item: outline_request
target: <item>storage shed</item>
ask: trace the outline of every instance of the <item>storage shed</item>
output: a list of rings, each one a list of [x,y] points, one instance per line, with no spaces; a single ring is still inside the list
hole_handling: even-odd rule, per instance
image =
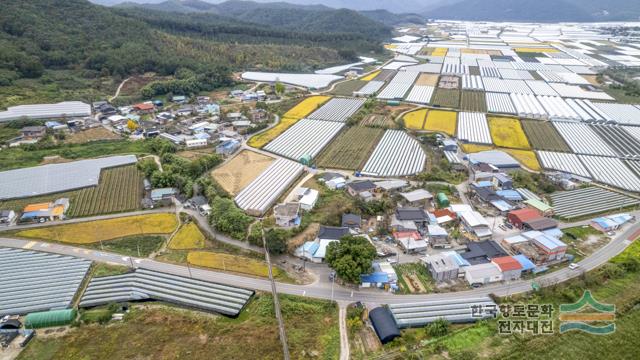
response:
[[[374,309],[369,313],[369,317],[374,329],[382,344],[385,344],[400,336],[401,334],[391,313],[387,308],[383,307],[379,307]]]
[[[75,309],[66,309],[62,310],[56,310],[32,313],[28,314],[25,319],[25,328],[31,329],[60,326],[69,325],[76,317],[77,313]]]

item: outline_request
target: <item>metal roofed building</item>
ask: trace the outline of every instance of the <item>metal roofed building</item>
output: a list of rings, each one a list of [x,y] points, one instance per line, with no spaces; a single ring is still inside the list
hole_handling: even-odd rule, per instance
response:
[[[492,165],[500,169],[519,169],[520,165],[518,161],[508,154],[502,151],[496,150],[489,150],[467,155],[470,161],[475,164],[480,163],[484,163]]]
[[[8,107],[7,111],[0,112],[0,122],[5,122],[22,119],[22,118],[37,119],[50,119],[76,117],[84,117],[91,116],[91,105],[77,101],[68,101],[54,104],[43,104],[23,105]]]
[[[71,306],[72,301],[91,265],[90,261],[74,257],[19,249],[0,248],[0,298],[0,317],[11,314],[25,314],[33,312],[67,308]]]
[[[80,307],[92,307],[117,302],[124,302],[146,300],[154,300],[167,302],[183,306],[215,312],[230,316],[237,316],[255,292],[250,290],[169,274],[139,268],[134,272],[126,274],[92,279],[82,297],[80,303]]]
[[[424,262],[432,277],[432,278],[438,282],[440,282],[458,279],[459,266],[447,253],[441,253],[421,258],[422,262]]]
[[[0,172],[0,200],[28,197],[67,191],[98,185],[102,169],[134,164],[138,161],[135,155],[125,155],[83,160],[59,164],[52,164]]]
[[[503,275],[503,280],[518,280],[521,276],[522,268],[523,268],[519,261],[510,256],[505,256],[492,259],[492,263],[498,266],[501,271]]]
[[[401,335],[395,320],[393,316],[387,308],[379,307],[374,309],[369,312],[369,317],[376,333],[380,340],[382,344],[388,343],[397,337]]]
[[[493,241],[486,240],[488,241],[474,242],[470,242],[467,246],[469,251],[461,254],[462,258],[466,260],[472,265],[487,263],[491,261],[491,259],[498,257],[506,256],[507,254],[498,244]]]
[[[490,283],[501,281],[503,280],[503,275],[500,269],[495,263],[489,262],[490,263],[485,263],[473,265],[465,268],[465,278],[468,283],[473,286],[478,284],[483,285]]]
[[[419,189],[406,193],[402,193],[400,194],[406,201],[410,203],[414,203],[433,199],[433,195],[428,191],[424,189]]]
[[[488,297],[479,297],[477,298],[470,298],[432,301],[400,304],[392,304],[388,305],[396,324],[399,328],[420,327],[435,321],[441,318],[453,323],[461,323],[474,322],[486,318],[493,318],[498,311],[496,303]],[[481,308],[485,310],[478,314],[474,314],[473,309]]]

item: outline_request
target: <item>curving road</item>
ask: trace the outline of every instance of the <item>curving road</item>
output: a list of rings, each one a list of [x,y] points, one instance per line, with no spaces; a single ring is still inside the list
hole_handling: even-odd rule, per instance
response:
[[[503,296],[531,291],[533,282],[543,286],[559,283],[578,276],[603,264],[624,250],[636,238],[640,235],[640,223],[629,225],[607,244],[580,262],[580,268],[576,270],[570,270],[566,268],[538,277],[533,280],[522,280],[500,283],[460,292],[424,294],[420,295],[396,295],[376,290],[364,290],[352,289],[328,282],[325,277],[312,285],[298,285],[282,283],[278,283],[277,288],[280,293],[324,299],[353,302],[358,301],[378,304],[401,303],[446,299],[461,299],[492,294]],[[106,252],[74,247],[65,245],[11,238],[0,238],[0,246],[35,250],[67,255],[71,255],[95,261],[122,265],[130,267],[142,268],[184,276],[266,292],[271,291],[271,284],[267,279],[257,278],[161,262],[149,259],[139,259]]]

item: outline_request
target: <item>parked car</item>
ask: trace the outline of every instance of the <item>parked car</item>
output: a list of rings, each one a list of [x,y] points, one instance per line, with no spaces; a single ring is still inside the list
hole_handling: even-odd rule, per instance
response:
[[[576,263],[572,263],[569,265],[569,269],[572,270],[578,269],[580,266],[580,265]]]

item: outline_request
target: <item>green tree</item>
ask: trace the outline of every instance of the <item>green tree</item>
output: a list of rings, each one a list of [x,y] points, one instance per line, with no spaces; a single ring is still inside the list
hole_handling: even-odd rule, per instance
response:
[[[288,232],[283,229],[269,229],[265,234],[265,239],[267,248],[270,253],[277,254],[282,254],[286,252],[287,248],[287,242]]]
[[[277,81],[274,88],[276,93],[280,95],[284,93],[286,88],[285,87],[281,82]]]
[[[150,178],[155,172],[159,170],[158,166],[155,160],[151,158],[147,158],[138,162],[137,166],[140,171],[146,176],[144,177]]]
[[[351,283],[357,283],[361,274],[365,274],[371,272],[371,264],[376,255],[376,249],[366,238],[358,236],[345,236],[339,241],[330,243],[327,248],[325,259],[330,266],[336,271],[337,275],[344,280]]]

